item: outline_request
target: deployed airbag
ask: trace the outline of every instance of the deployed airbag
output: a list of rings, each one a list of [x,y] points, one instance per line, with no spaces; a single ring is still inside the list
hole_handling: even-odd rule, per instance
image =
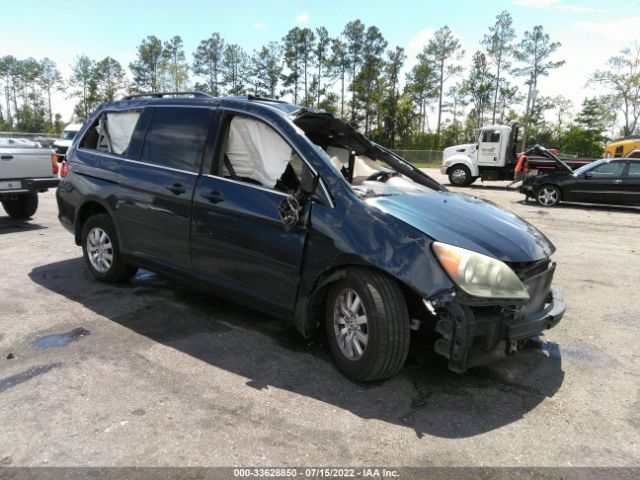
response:
[[[140,112],[125,112],[123,113],[107,113],[107,127],[111,148],[111,152],[119,155],[123,154],[128,147],[138,119],[140,115]]]
[[[226,154],[237,177],[250,179],[258,182],[263,186],[274,188],[278,179],[282,176],[292,155],[292,149],[271,127],[259,121],[248,118],[237,116],[231,120],[226,150]]]

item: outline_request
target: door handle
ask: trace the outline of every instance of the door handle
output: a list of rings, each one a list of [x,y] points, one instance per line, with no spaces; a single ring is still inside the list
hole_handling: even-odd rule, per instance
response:
[[[207,199],[212,203],[219,203],[225,200],[224,197],[221,192],[217,191],[212,191],[208,193],[202,193],[201,195],[202,197]]]
[[[14,158],[13,155],[2,155],[0,158],[2,160],[10,160]]]
[[[618,179],[619,180],[615,180],[614,179],[613,184],[621,184],[622,182],[622,180]]]
[[[167,189],[176,195],[179,195],[186,192],[186,189],[179,183],[174,183],[173,185],[165,187],[167,188]]]

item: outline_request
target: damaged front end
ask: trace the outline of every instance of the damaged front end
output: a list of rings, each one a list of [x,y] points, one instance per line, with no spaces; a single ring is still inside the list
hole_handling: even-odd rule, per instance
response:
[[[426,308],[436,317],[435,330],[441,337],[435,342],[434,351],[448,359],[448,368],[454,372],[461,373],[472,367],[488,363],[516,353],[530,338],[557,325],[563,317],[566,307],[560,292],[556,289],[550,288],[556,264],[547,259],[540,261],[509,265],[527,290],[529,298],[525,300],[491,299],[482,299],[471,296],[458,289],[449,290],[424,301]]]

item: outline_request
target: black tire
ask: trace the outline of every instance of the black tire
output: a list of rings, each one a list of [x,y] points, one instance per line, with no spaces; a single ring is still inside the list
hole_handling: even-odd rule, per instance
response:
[[[38,197],[37,193],[27,193],[23,194],[19,194],[15,200],[6,200],[2,201],[3,208],[12,219],[19,220],[25,220],[30,218],[37,211],[38,205]]]
[[[561,192],[559,188],[553,185],[543,185],[537,189],[535,193],[535,200],[540,206],[547,207],[552,207],[556,206],[560,203],[561,199]]]
[[[119,249],[117,232],[111,218],[106,214],[97,214],[88,218],[83,226],[81,240],[84,259],[87,266],[96,279],[106,282],[114,283],[127,281],[134,276],[138,268],[127,263],[123,259]],[[104,271],[100,271],[91,261],[89,255],[90,243],[89,236],[93,231],[98,232],[99,229],[106,234],[108,241],[108,248],[103,249],[106,254],[110,255],[111,259],[109,266]],[[106,268],[102,264],[100,268]]]
[[[470,185],[474,181],[469,170],[466,166],[462,165],[455,165],[450,168],[448,172],[448,176],[450,184],[457,186],[466,186]]]
[[[338,368],[349,377],[358,381],[369,381],[386,379],[397,373],[404,365],[409,350],[410,334],[410,324],[408,310],[402,293],[397,283],[379,272],[362,268],[349,269],[346,277],[331,285],[328,292],[325,313],[326,332],[330,349]],[[349,358],[338,342],[334,318],[339,309],[337,302],[340,295],[353,290],[360,299],[367,319],[366,330],[368,341],[360,358]]]

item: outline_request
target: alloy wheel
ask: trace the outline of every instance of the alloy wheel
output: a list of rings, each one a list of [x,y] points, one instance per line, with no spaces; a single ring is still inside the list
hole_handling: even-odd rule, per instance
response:
[[[546,206],[553,206],[558,202],[559,198],[558,192],[556,189],[549,187],[544,187],[537,193],[537,199],[540,204]]]
[[[113,246],[107,233],[102,228],[94,227],[89,232],[87,236],[87,250],[90,263],[95,270],[100,273],[105,273],[111,268],[113,261]]]
[[[366,350],[368,342],[368,318],[361,298],[355,290],[348,288],[344,288],[337,296],[335,301],[333,318],[334,330],[339,348],[346,358],[353,361],[358,360],[363,356]]]

